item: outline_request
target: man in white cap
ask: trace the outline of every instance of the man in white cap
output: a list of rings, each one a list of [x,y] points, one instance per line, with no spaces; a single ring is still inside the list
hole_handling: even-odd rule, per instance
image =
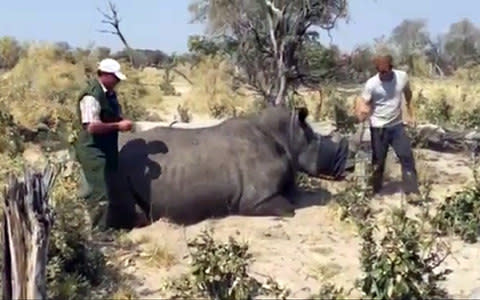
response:
[[[75,146],[77,158],[81,165],[89,186],[89,194],[85,195],[92,218],[93,226],[102,229],[110,227],[107,214],[116,205],[109,198],[107,181],[110,175],[115,174],[118,167],[118,131],[130,131],[132,127],[132,122],[124,118],[114,88],[121,81],[126,80],[126,76],[121,71],[120,65],[115,59],[107,58],[100,62],[97,69],[97,78],[92,79],[79,96],[78,112],[81,126],[77,141]],[[125,212],[125,214],[132,214],[132,212]]]

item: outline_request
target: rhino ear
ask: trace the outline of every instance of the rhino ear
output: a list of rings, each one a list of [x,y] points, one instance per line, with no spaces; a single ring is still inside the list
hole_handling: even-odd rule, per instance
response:
[[[298,117],[300,121],[300,122],[304,123],[306,118],[307,118],[309,113],[307,108],[305,107],[301,107],[297,108],[298,113]]]

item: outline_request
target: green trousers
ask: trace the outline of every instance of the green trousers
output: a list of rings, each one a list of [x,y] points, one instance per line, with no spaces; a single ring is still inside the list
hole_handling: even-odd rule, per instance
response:
[[[76,156],[82,168],[81,184],[79,196],[85,199],[87,203],[87,208],[90,214],[93,227],[102,230],[107,228],[106,220],[109,202],[107,180],[109,177],[109,172],[116,172],[116,165],[110,161],[108,164],[105,154],[104,154],[99,151],[88,150],[77,148]]]
[[[109,228],[115,229],[124,228],[133,228],[135,225],[137,214],[143,214],[143,212],[136,207],[135,203],[127,200],[124,196],[126,185],[121,184],[114,185],[113,182],[120,180],[118,176],[118,164],[114,153],[113,159],[107,160],[103,153],[88,151],[80,151],[75,154],[82,167],[80,197],[86,200],[92,222],[92,226],[98,230],[103,231]]]

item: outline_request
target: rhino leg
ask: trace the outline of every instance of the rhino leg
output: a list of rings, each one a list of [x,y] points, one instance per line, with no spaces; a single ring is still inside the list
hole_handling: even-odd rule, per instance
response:
[[[107,226],[116,229],[131,229],[135,227],[136,218],[135,199],[129,187],[126,183],[126,179],[122,175],[120,171],[119,173],[111,174],[108,178],[108,184],[109,202],[107,218]]]
[[[281,195],[275,195],[271,197],[264,200],[257,204],[252,208],[247,208],[240,212],[241,215],[250,216],[270,216],[293,217],[295,214],[295,208],[291,202],[285,197]]]

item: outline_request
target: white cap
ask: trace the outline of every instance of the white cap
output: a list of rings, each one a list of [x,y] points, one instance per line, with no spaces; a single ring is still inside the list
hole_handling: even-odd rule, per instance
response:
[[[121,72],[121,67],[119,63],[115,60],[110,58],[106,58],[101,61],[98,65],[98,70],[108,73],[112,73],[120,80],[126,80],[126,76]]]

